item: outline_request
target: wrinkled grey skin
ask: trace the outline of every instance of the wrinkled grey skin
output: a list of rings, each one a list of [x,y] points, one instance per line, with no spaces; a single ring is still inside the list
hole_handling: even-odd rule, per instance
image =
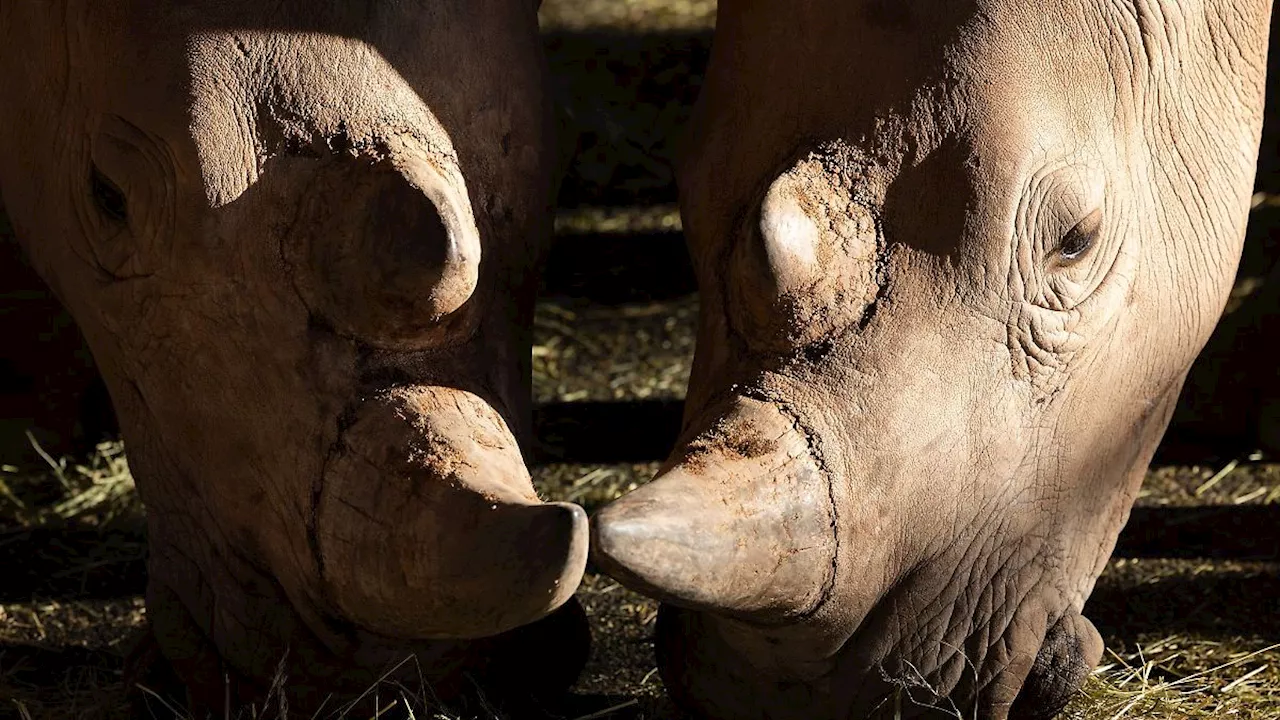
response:
[[[594,518],[594,552],[603,567],[630,586],[665,600],[657,631],[660,669],[671,693],[699,716],[730,719],[907,717],[1047,718],[1058,712],[1100,658],[1103,641],[1081,613],[1125,520],[1189,367],[1221,315],[1241,251],[1261,128],[1270,0],[911,0],[801,0],[791,3],[721,0],[711,64],[679,169],[682,213],[702,291],[701,324],[682,441],[658,477]]]
[[[529,0],[421,0],[410,2],[0,0],[0,187],[20,243],[82,329],[110,390],[149,519],[148,614],[161,648],[199,699],[217,710],[229,676],[244,699],[256,699],[282,666],[297,714],[334,693],[362,691],[390,665],[415,652],[407,674],[426,679],[440,695],[468,684],[461,671],[496,676],[488,690],[567,687],[585,659],[585,625],[576,605],[524,630],[569,601],[585,567],[587,526],[580,507],[538,502],[516,442],[529,425],[529,348],[534,282],[550,227],[555,145],[534,3]]]

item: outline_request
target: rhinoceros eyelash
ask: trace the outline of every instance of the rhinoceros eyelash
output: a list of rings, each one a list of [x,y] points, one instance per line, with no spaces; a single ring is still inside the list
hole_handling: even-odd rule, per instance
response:
[[[128,212],[127,201],[122,191],[113,183],[95,165],[90,168],[90,190],[95,205],[102,214],[111,220],[118,223],[126,223],[128,219]]]

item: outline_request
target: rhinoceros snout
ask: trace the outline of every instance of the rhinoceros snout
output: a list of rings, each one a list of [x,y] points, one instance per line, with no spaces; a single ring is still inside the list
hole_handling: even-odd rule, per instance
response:
[[[680,461],[649,484],[606,507],[593,520],[593,556],[605,571],[637,590],[690,609],[712,610],[765,622],[781,621],[812,611],[829,590],[837,546],[828,479],[817,464],[805,437],[775,406],[743,397],[684,450]]]
[[[399,389],[367,402],[326,466],[315,514],[315,535],[325,593],[339,615],[376,634],[407,639],[477,638],[498,634],[542,618],[567,601],[577,589],[587,562],[588,520],[582,508],[568,503],[541,503],[534,492],[515,441],[499,415],[484,400],[463,391],[437,387]]]

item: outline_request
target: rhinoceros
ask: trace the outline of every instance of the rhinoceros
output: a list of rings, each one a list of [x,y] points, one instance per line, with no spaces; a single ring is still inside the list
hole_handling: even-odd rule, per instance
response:
[[[701,718],[826,720],[880,717],[1046,718],[1058,713],[1099,660],[1104,643],[1082,611],[1124,523],[1189,368],[1220,317],[1239,260],[1255,173],[1263,104],[1270,0],[907,0],[801,0],[785,3],[721,0],[709,69],[678,164],[681,210],[701,293],[699,335],[681,439],[656,478],[593,517],[593,553],[602,568],[629,586],[663,600],[655,637],[662,678],[676,699]]]
[[[581,507],[539,501],[517,442],[529,433],[531,315],[536,274],[550,230],[557,138],[532,0],[418,0],[406,2],[0,0],[0,188],[20,244],[83,331],[109,390],[149,518],[147,613],[161,650],[189,687],[196,707],[223,711],[224,697],[255,702],[279,679],[295,713],[362,690],[396,664],[438,695],[476,683],[491,695],[567,688],[585,660],[586,619],[570,600],[586,567],[588,523]]]

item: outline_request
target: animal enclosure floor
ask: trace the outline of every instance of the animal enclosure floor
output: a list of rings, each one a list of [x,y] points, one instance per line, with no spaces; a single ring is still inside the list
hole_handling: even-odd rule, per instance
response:
[[[545,497],[578,501],[590,511],[649,480],[675,436],[693,349],[697,304],[674,206],[670,151],[697,91],[710,42],[715,3],[702,0],[547,0],[542,11],[561,113],[576,133],[571,168],[562,190],[558,236],[535,320],[534,393],[538,408],[535,484]],[[1196,464],[1159,464],[1149,475],[1131,521],[1085,610],[1107,641],[1108,653],[1067,718],[1280,718],[1280,465],[1203,454]],[[69,460],[58,472],[25,470],[0,473],[0,718],[125,718],[120,656],[144,621],[145,543],[142,514],[120,447],[109,443],[96,457]],[[566,718],[664,719],[677,717],[655,672],[651,640],[656,604],[592,572],[579,593],[593,625],[594,653],[576,688],[584,708]],[[1280,208],[1262,202],[1254,213],[1250,242],[1232,309],[1247,300],[1264,259],[1280,239]],[[153,716],[167,719],[174,714],[157,705]]]
[[[1109,650],[1102,667],[1068,713],[1072,718],[1280,717],[1280,543],[1280,465],[1247,462],[1157,467],[1150,472],[1131,523],[1085,611],[1104,634]],[[0,714],[25,712],[34,718],[124,718],[119,656],[143,621],[144,541],[139,504],[117,446],[104,446],[106,454],[63,470],[69,491],[54,477],[9,473],[0,489],[0,651]],[[547,298],[539,306],[535,345],[535,393],[543,405],[602,405],[626,435],[634,431],[627,418],[648,402],[680,399],[687,377],[697,299],[686,296],[667,301],[606,306],[579,298]],[[590,574],[579,595],[592,618],[594,654],[575,691],[592,699],[594,711],[619,708],[600,717],[647,719],[678,717],[665,698],[654,665],[650,638],[657,604],[626,590],[607,577]],[[618,455],[588,463],[550,462],[534,468],[535,482],[543,496],[580,502],[590,511],[650,479],[662,456],[641,460],[624,444],[601,451]],[[654,447],[669,445],[671,437],[661,437]]]
[[[1243,463],[1223,475],[1221,466],[1169,466],[1153,469],[1116,558],[1109,564],[1086,610],[1107,639],[1109,654],[1068,716],[1073,718],[1178,717],[1280,718],[1280,607],[1279,533],[1275,522],[1280,483],[1280,465]],[[0,586],[0,699],[0,716],[24,712],[35,718],[124,718],[119,656],[143,621],[144,543],[140,508],[122,458],[108,445],[106,457],[62,471],[71,489],[66,491],[55,477],[9,473],[0,491],[0,565],[6,582]],[[588,348],[571,336],[585,331],[538,324],[537,346],[545,349],[536,391],[551,402],[582,394],[619,402],[618,419],[626,420],[626,404],[668,391],[637,392],[646,373],[658,387],[671,379],[650,371],[649,353],[659,357],[691,342],[694,316],[681,313],[693,303],[689,298],[668,302],[665,312],[642,312],[625,321],[590,328]],[[592,713],[617,707],[599,718],[675,718],[655,671],[650,638],[657,605],[593,573],[579,592],[593,624],[595,650],[575,691],[594,700]],[[657,468],[656,458],[648,462],[550,463],[535,468],[535,480],[543,496],[573,500],[592,510],[648,480]],[[612,348],[629,344],[643,359],[611,362]],[[561,300],[545,301],[539,312],[564,318]],[[1225,547],[1222,541],[1242,534],[1251,542],[1245,547]],[[574,369],[552,376],[549,362]],[[578,308],[578,312],[608,314],[604,308]]]

